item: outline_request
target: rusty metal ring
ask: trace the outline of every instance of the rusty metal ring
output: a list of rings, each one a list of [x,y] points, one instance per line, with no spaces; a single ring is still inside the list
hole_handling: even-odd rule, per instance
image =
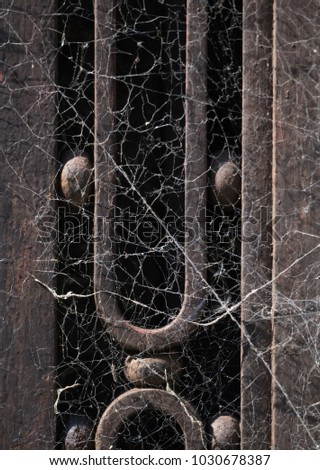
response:
[[[180,427],[184,435],[186,450],[200,450],[206,448],[203,427],[192,406],[186,401],[173,394],[164,390],[154,389],[132,389],[115,399],[108,407],[103,414],[101,418],[97,429],[95,441],[97,450],[109,450],[115,447],[115,444],[124,424],[127,419],[147,409],[154,409],[158,410],[164,414],[173,417]]]

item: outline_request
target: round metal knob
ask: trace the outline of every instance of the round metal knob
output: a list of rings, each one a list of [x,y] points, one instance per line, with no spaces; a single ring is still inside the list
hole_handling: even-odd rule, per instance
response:
[[[171,384],[177,379],[182,370],[182,364],[178,356],[168,355],[151,358],[128,357],[125,362],[125,374],[128,380],[138,387],[153,386],[153,387],[164,386],[168,383]]]
[[[212,437],[211,449],[232,450],[239,449],[240,439],[240,430],[239,423],[237,419],[229,415],[222,415],[213,420],[210,426],[211,427]]]
[[[215,192],[217,200],[220,205],[224,207],[231,207],[235,205],[239,200],[241,189],[241,179],[238,167],[237,167],[233,162],[229,161],[220,166],[215,176]]]
[[[64,197],[70,202],[75,205],[80,206],[88,203],[89,197],[91,193],[91,186],[93,168],[87,156],[76,156],[67,161],[62,170],[61,177],[61,189]]]
[[[92,439],[92,425],[86,417],[82,416],[73,416],[70,421],[66,435],[65,440],[65,450],[75,450],[94,449],[94,443]]]

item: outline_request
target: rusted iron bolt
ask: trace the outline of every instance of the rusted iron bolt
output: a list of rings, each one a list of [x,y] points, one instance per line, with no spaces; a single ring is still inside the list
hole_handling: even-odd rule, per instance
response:
[[[215,175],[215,183],[214,185],[216,198],[220,206],[230,208],[238,203],[240,199],[241,185],[241,179],[240,172],[238,168],[235,163],[229,161],[220,166]]]
[[[125,363],[125,374],[127,379],[137,387],[145,387],[149,386],[153,387],[166,386],[167,383],[171,385],[181,375],[183,368],[181,360],[177,355],[164,355],[152,358],[150,357],[145,358],[133,357],[127,357]]]
[[[65,450],[77,450],[94,449],[94,442],[92,438],[92,426],[88,419],[84,417],[73,417],[70,421],[67,431],[65,439]]]
[[[212,435],[211,444],[211,450],[235,450],[239,449],[240,441],[240,432],[239,421],[235,418],[229,415],[220,415],[211,422],[210,427],[210,431]]]
[[[88,203],[90,195],[92,191],[92,179],[93,169],[88,157],[81,155],[80,156],[76,156],[66,162],[61,173],[61,190],[64,197],[72,204],[77,206],[81,206]]]

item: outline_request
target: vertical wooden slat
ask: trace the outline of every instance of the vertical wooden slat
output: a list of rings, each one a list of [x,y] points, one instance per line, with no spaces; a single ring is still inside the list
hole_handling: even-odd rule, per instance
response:
[[[320,41],[319,35],[320,21],[319,1],[313,0],[308,2],[276,0],[274,12],[275,20],[274,55],[274,149],[273,153],[274,177],[273,211],[275,220],[274,235],[273,330],[273,356],[272,447],[278,449],[319,449],[320,435],[319,417],[320,409],[320,364],[319,360],[320,342],[319,296],[320,288],[319,274],[320,258],[319,231],[320,129],[319,125]]]
[[[10,1],[1,14],[2,60],[0,76],[1,98],[1,123],[0,127],[1,151],[0,198],[1,231],[0,250],[1,274],[0,278],[1,344],[1,418],[0,445],[1,449],[49,449],[54,447],[55,432],[54,401],[55,319],[54,299],[47,289],[34,279],[52,286],[54,264],[53,257],[53,240],[50,228],[54,229],[51,195],[55,164],[54,132],[55,106],[54,82],[55,64],[55,38],[54,0],[45,4],[37,0],[33,2]]]
[[[243,11],[243,151],[242,224],[243,229],[242,240],[242,353],[241,376],[241,440],[243,449],[268,449],[270,445],[271,384],[270,369],[271,325],[271,302],[272,248],[270,226],[272,216],[271,212],[272,196],[271,170],[272,150],[272,0],[245,0]]]

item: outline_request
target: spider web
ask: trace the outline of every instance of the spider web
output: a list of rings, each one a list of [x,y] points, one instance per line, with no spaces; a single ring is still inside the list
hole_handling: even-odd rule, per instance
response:
[[[210,421],[222,413],[239,418],[239,355],[240,339],[239,322],[232,317],[218,318],[222,306],[239,302],[239,205],[218,206],[212,181],[219,165],[232,158],[239,165],[241,121],[241,5],[212,3],[208,12],[208,59],[207,132],[208,147],[206,179],[207,193],[205,238],[207,246],[206,273],[207,300],[202,307],[202,326],[182,344],[166,347],[164,352],[130,351],[109,335],[105,325],[101,325],[92,296],[95,289],[93,282],[92,206],[70,212],[65,208],[61,222],[63,233],[69,217],[77,217],[83,252],[80,259],[70,254],[74,233],[60,246],[59,291],[62,295],[71,290],[87,297],[59,303],[60,359],[57,382],[61,392],[57,403],[59,444],[63,446],[80,419],[92,438],[101,415],[109,404],[132,388],[125,365],[129,355],[133,360],[174,355],[179,364],[179,372],[162,385],[191,404],[210,433]],[[184,197],[186,50],[186,5],[184,1],[154,2],[126,1],[115,4],[112,42],[116,71],[114,93],[114,124],[116,195],[113,204],[114,229],[112,242],[113,260],[110,269],[115,272],[114,293],[123,318],[134,325],[148,329],[160,328],[171,323],[183,305],[185,265],[184,243],[185,239]],[[94,17],[91,2],[74,5],[62,2],[60,6],[60,23],[59,62],[62,72],[59,79],[59,133],[62,159],[76,148],[83,149],[93,163],[93,42]],[[114,448],[171,449],[184,448],[184,434],[173,418],[152,408],[138,413],[123,423]],[[82,276],[78,286],[73,285],[76,275]],[[239,320],[238,308],[233,315]]]
[[[261,305],[256,294],[261,289],[269,295],[274,280],[264,276],[258,281],[261,271],[247,273],[254,255],[248,248],[242,261],[246,276],[258,278],[245,284],[241,297],[241,183],[243,118],[242,107],[242,64],[243,6],[241,0],[124,0],[103,2],[88,0],[59,0],[49,2],[47,13],[39,1],[28,7],[17,1],[6,1],[1,5],[2,65],[0,80],[3,91],[3,153],[4,175],[1,179],[1,206],[11,221],[3,229],[1,290],[6,304],[12,296],[22,309],[14,321],[4,315],[6,338],[3,348],[5,369],[11,370],[21,331],[31,330],[26,341],[32,343],[30,364],[40,370],[50,369],[54,399],[45,406],[55,442],[43,442],[36,436],[36,446],[63,449],[239,449],[239,421],[251,417],[243,437],[243,447],[254,446],[254,413],[265,393],[258,375],[255,388],[255,361],[263,363],[264,386],[271,387],[270,342],[264,345],[256,323],[241,323],[241,306],[246,316],[263,311],[270,327],[270,302]],[[20,233],[31,236],[31,255],[18,262],[8,240]],[[293,402],[276,373],[271,377],[310,435],[314,448],[318,445],[312,427]],[[244,393],[240,404],[241,344],[255,352],[251,376],[245,368]],[[30,313],[37,308],[50,312],[51,359],[43,356],[49,336]],[[17,422],[13,433],[17,448],[24,427]],[[263,446],[269,448],[269,430],[261,430]],[[4,407],[14,406],[7,390],[3,398]],[[272,203],[268,195],[259,205],[268,211]],[[304,339],[310,345],[317,336],[312,329]],[[245,211],[246,222],[251,221],[247,193]],[[252,243],[245,224],[243,242]],[[286,303],[301,311],[293,300],[280,298]],[[31,301],[34,289],[41,292]],[[35,382],[42,384],[42,371]],[[268,237],[261,242],[272,246]],[[313,358],[318,354],[315,340]],[[16,382],[7,382],[11,390]],[[266,221],[270,214],[261,212]]]

